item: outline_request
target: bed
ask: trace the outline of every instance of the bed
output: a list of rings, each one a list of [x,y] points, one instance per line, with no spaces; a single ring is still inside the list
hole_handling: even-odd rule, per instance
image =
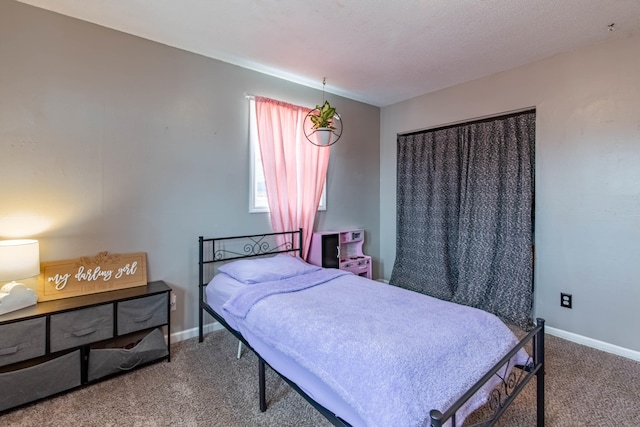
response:
[[[302,231],[199,239],[199,341],[203,342],[205,313],[209,314],[258,356],[259,403],[261,412],[266,410],[265,369],[267,364],[335,426],[459,426],[478,407],[490,408],[488,417],[480,425],[493,425],[525,386],[536,376],[536,417],[538,426],[544,426],[544,320],[538,319],[536,326],[521,341],[496,317],[480,310],[447,302],[339,270],[313,266],[301,260]]]

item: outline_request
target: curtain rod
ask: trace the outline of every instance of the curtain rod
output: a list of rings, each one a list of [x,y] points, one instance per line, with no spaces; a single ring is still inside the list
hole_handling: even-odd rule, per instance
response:
[[[261,96],[261,97],[266,99],[270,99],[276,102],[287,104],[298,108],[307,108],[308,110],[308,107],[303,106],[292,103],[292,102],[280,100],[268,97],[265,97]],[[249,94],[245,94],[244,97],[246,99],[253,100],[257,97],[259,97],[257,95]]]
[[[510,116],[517,115],[528,112],[535,112],[537,107],[533,106],[534,107],[526,107],[521,109],[517,109],[485,116],[448,123],[411,131],[397,133],[397,136],[409,136],[425,132],[430,132],[445,129],[451,127],[469,125],[467,124],[477,123]]]

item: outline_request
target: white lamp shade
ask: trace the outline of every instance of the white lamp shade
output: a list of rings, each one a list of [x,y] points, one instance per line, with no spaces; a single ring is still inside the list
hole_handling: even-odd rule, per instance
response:
[[[0,241],[0,281],[12,281],[36,276],[40,273],[39,250],[39,244],[38,240],[20,239],[22,240],[10,240]]]

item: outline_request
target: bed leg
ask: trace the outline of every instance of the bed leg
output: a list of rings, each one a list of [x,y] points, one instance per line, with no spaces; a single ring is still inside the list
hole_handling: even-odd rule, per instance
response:
[[[201,307],[199,310],[199,342],[202,343],[203,341],[203,310]]]
[[[203,288],[204,274],[204,240],[203,236],[199,236],[198,241],[199,239],[199,278],[198,287],[199,299],[198,303],[199,317],[199,343],[203,342],[203,310],[202,305],[204,301],[204,292]],[[212,250],[215,251],[215,239],[213,242]]]
[[[537,332],[535,339],[534,362],[536,364],[541,364],[541,367],[536,374],[537,378],[536,380],[537,386],[536,390],[537,404],[537,427],[544,427],[545,423],[545,406],[544,379],[545,373],[544,350],[544,329],[545,319],[538,318],[536,324],[542,328]]]
[[[265,361],[260,357],[258,357],[259,361],[259,406],[261,412],[265,412],[267,408],[266,404],[265,389]]]

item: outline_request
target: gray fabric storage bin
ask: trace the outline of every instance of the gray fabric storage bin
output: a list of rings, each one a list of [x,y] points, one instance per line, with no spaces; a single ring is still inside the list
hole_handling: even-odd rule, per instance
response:
[[[3,366],[44,355],[46,350],[46,317],[32,319],[21,321],[0,326],[0,366]]]
[[[133,347],[129,349],[121,348],[90,349],[89,356],[88,379],[90,381],[96,380],[107,375],[129,370],[150,361],[156,360],[168,355],[168,350],[161,327],[150,332],[138,343]],[[125,342],[127,337],[117,339]],[[133,336],[130,340],[136,340]]]
[[[83,345],[86,344],[112,338],[114,329],[113,318],[113,304],[107,304],[98,306],[56,314],[51,316],[50,325],[50,351],[54,352]]]
[[[0,374],[0,411],[76,387],[81,384],[81,360],[80,349],[67,354],[33,366],[10,372]]]
[[[117,327],[118,335],[123,335],[128,333],[142,330],[166,324],[168,315],[168,293],[164,293],[156,295],[119,302],[117,305]]]

